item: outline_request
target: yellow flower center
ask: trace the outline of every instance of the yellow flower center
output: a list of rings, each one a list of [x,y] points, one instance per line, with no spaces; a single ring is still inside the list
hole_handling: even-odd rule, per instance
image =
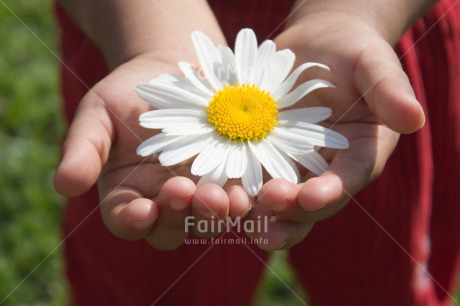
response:
[[[231,86],[227,86],[215,94],[207,109],[208,117],[208,121],[214,126],[218,133],[233,140],[243,141],[260,140],[264,138],[277,124],[277,116],[278,112],[276,104],[274,100],[269,93],[261,90],[253,85],[235,85]]]

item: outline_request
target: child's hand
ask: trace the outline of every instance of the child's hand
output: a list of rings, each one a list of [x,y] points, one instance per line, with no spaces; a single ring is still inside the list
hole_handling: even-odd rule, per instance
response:
[[[301,241],[310,230],[315,222],[332,216],[345,206],[352,196],[378,177],[396,145],[399,133],[411,133],[422,127],[424,123],[423,111],[415,98],[410,84],[392,48],[373,27],[355,15],[340,11],[318,12],[296,22],[275,40],[279,48],[289,48],[295,52],[299,63],[310,61],[318,62],[328,65],[331,69],[331,73],[310,70],[305,73],[306,79],[317,78],[325,79],[336,85],[335,89],[314,92],[295,107],[303,107],[310,105],[323,105],[333,109],[333,115],[324,125],[336,130],[348,138],[350,145],[349,149],[337,151],[325,150],[320,151],[331,164],[328,170],[318,178],[305,173],[304,184],[296,185],[283,180],[276,180],[266,183],[259,195],[259,204],[251,211],[249,218],[255,219],[261,214],[277,216],[277,221],[269,224],[269,233],[250,233],[253,238],[263,237],[268,239],[269,245],[260,245],[265,249],[289,248]]]
[[[58,191],[67,196],[76,196],[86,191],[99,179],[100,204],[103,220],[112,233],[124,239],[137,239],[144,238],[155,247],[161,249],[172,249],[178,247],[188,235],[185,231],[184,223],[185,217],[191,215],[195,217],[195,222],[213,217],[225,219],[229,215],[234,217],[246,214],[250,206],[249,198],[241,187],[235,186],[224,189],[216,185],[207,185],[197,188],[191,178],[189,162],[170,168],[161,166],[155,156],[144,159],[136,155],[136,149],[142,141],[152,136],[155,131],[139,127],[139,115],[148,110],[149,105],[138,97],[135,92],[135,85],[145,82],[161,73],[180,73],[175,62],[168,63],[153,56],[141,56],[123,64],[95,86],[83,99],[65,141],[63,158],[56,175],[55,185]],[[217,233],[200,233],[191,228],[189,232],[193,232],[199,237],[210,237]]]

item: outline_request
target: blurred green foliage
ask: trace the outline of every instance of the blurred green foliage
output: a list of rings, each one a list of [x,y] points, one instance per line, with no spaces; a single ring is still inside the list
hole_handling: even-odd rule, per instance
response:
[[[62,209],[62,200],[52,189],[53,171],[58,159],[60,138],[62,134],[63,125],[59,101],[59,94],[57,78],[57,61],[47,49],[56,50],[56,32],[50,0],[16,0],[0,2],[0,85],[0,272],[0,305],[63,305],[66,297],[65,284],[62,280],[61,249],[56,249],[60,242],[60,217]]]
[[[253,306],[287,306],[308,306],[308,300],[304,292],[299,284],[295,279],[294,272],[287,261],[287,251],[277,251],[272,253],[264,276],[257,292],[255,302]]]

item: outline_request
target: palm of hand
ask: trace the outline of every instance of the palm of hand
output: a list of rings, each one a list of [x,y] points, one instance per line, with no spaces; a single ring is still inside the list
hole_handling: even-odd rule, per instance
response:
[[[81,102],[78,114],[71,127],[64,148],[64,158],[57,172],[55,181],[56,189],[65,195],[74,196],[86,191],[99,179],[102,218],[109,229],[116,235],[125,239],[136,239],[145,238],[154,246],[160,249],[169,249],[178,247],[188,235],[184,231],[184,218],[192,214],[196,221],[209,218],[224,219],[228,215],[235,217],[246,214],[250,206],[249,198],[240,186],[228,186],[225,191],[217,185],[207,185],[197,188],[194,182],[198,179],[190,174],[190,162],[186,161],[174,167],[162,167],[155,156],[143,159],[135,154],[137,148],[142,141],[152,136],[156,131],[145,129],[139,126],[139,115],[149,110],[149,106],[136,95],[134,89],[137,84],[143,83],[155,76],[166,72],[178,74],[177,63],[168,64],[148,58],[136,58],[118,68],[93,88]],[[200,233],[190,228],[197,236],[208,237],[216,233]],[[236,203],[230,206],[229,202]]]
[[[352,196],[378,177],[396,145],[400,133],[411,132],[423,126],[423,113],[414,97],[407,77],[402,70],[399,61],[391,47],[375,32],[362,24],[346,26],[339,24],[328,26],[323,20],[320,28],[310,27],[306,25],[290,28],[277,38],[277,46],[293,49],[300,62],[314,61],[328,65],[333,73],[311,70],[306,73],[306,79],[321,78],[330,81],[337,88],[315,91],[295,107],[318,106],[327,106],[333,110],[333,116],[323,124],[339,132],[348,138],[350,145],[349,149],[343,151],[321,150],[320,152],[330,163],[329,169],[319,177],[313,177],[306,172],[303,184],[295,185],[285,181],[274,181],[266,183],[259,195],[259,204],[251,211],[249,218],[256,220],[257,216],[262,215],[277,216],[277,222],[269,224],[268,233],[248,233],[253,238],[264,238],[271,242],[263,248],[268,250],[291,247],[301,241],[311,229],[314,222],[330,217],[344,207]],[[330,30],[327,35],[320,35],[324,29]]]

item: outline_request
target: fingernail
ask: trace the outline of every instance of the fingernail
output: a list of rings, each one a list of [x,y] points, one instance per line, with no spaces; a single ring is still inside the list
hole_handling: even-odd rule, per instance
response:
[[[287,242],[288,241],[284,241],[278,248],[278,250],[281,250],[286,246]]]
[[[269,243],[269,246],[264,249],[269,252],[274,252],[280,250],[281,250],[286,246],[287,242],[285,239],[281,244],[277,246],[278,245]]]
[[[169,204],[172,209],[176,211],[179,211],[185,209],[187,206],[188,202],[185,200],[183,199],[173,198],[169,200]]]
[[[288,205],[288,203],[284,202],[280,202],[275,204],[274,204],[272,208],[276,211],[283,211],[287,209]]]
[[[202,216],[203,217],[208,219],[215,218],[219,218],[217,214],[218,213],[209,209],[203,208],[204,209],[200,209],[199,212]]]
[[[148,220],[137,220],[132,222],[132,226],[137,230],[141,231],[145,230],[149,227],[151,226],[152,222]]]

